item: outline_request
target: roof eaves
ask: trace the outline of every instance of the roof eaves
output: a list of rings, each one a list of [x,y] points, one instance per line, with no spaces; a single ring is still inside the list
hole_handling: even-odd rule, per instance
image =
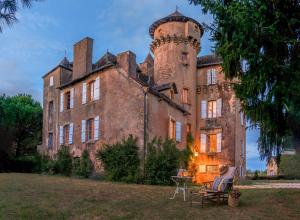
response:
[[[191,113],[186,110],[181,106],[172,101],[170,98],[154,89],[154,88],[149,87],[149,92],[154,95],[155,95],[160,98],[166,102],[171,106],[179,110],[185,115],[191,115],[189,114]]]
[[[60,64],[58,65],[44,75],[41,77],[44,78],[48,75],[54,71],[58,68],[60,67],[70,71],[72,71],[72,69],[66,67]]]
[[[56,88],[60,89],[63,89],[74,84],[83,80],[95,73],[99,71],[103,71],[103,70],[116,65],[109,63],[111,64],[108,64],[93,70],[89,73],[79,78],[73,80],[58,87]]]
[[[218,62],[209,63],[201,64],[197,64],[198,69],[199,68],[204,67],[217,65],[222,64],[222,61]]]

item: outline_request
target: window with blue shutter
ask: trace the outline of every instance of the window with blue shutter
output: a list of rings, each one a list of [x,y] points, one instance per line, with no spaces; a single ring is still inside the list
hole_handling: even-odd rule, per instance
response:
[[[59,142],[61,146],[63,143],[63,126],[59,126]]]
[[[84,120],[82,120],[81,127],[81,139],[82,143],[84,143],[86,138],[86,121]]]
[[[206,136],[207,138],[206,134],[201,134],[200,144],[201,146],[200,147],[200,151],[201,153],[205,153],[206,151]]]
[[[60,94],[60,112],[63,112],[64,106],[64,94],[62,91]]]
[[[176,122],[176,140],[177,142],[181,142],[181,122]]]
[[[70,91],[70,108],[72,109],[74,106],[74,89],[73,87]]]
[[[69,128],[69,144],[72,144],[73,142],[73,123],[70,123]]]
[[[100,120],[98,115],[96,118],[95,116],[94,123],[94,140],[99,140],[99,132],[100,128],[99,130]]]
[[[87,85],[88,84],[84,83],[82,85],[82,104],[86,104],[87,100]]]
[[[201,118],[207,118],[207,101],[206,100],[202,100],[201,103]]]
[[[95,81],[94,90],[94,100],[99,100],[100,96],[100,77],[97,77]]]

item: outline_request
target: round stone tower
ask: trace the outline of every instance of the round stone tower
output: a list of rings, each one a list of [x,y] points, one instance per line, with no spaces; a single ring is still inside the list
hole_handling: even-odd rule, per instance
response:
[[[150,46],[154,56],[154,83],[158,86],[168,83],[175,83],[177,88],[178,93],[174,95],[173,101],[184,106],[191,114],[190,120],[192,120],[192,131],[194,131],[194,125],[196,121],[196,83],[197,61],[197,55],[200,50],[200,40],[203,34],[203,29],[199,22],[183,15],[176,10],[175,12],[170,15],[155,22],[150,26],[149,31],[150,35],[153,39],[152,43]],[[183,97],[188,91],[188,101],[184,100]]]

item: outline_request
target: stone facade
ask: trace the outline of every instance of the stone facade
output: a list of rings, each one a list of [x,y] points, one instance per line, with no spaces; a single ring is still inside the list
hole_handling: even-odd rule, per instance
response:
[[[95,152],[105,144],[112,144],[132,134],[138,138],[141,154],[147,151],[146,143],[155,137],[174,138],[179,149],[184,149],[187,145],[186,138],[189,131],[195,139],[190,169],[194,174],[194,181],[199,182],[211,180],[218,174],[219,167],[225,165],[233,165],[239,168],[239,175],[244,175],[245,167],[245,125],[244,118],[240,110],[240,104],[232,89],[232,83],[224,78],[221,67],[221,60],[213,55],[202,57],[197,57],[201,47],[200,42],[203,32],[201,25],[196,21],[176,12],[152,24],[149,31],[153,41],[150,47],[155,59],[149,53],[143,63],[137,65],[135,54],[129,51],[114,55],[108,52],[96,62],[92,63],[93,40],[89,38],[84,39],[74,45],[74,61],[70,63],[66,57],[61,63],[43,77],[44,83],[43,149],[54,158],[61,144],[69,146],[74,156],[80,156],[84,149],[88,149],[96,169],[101,169],[101,163],[95,159]]]

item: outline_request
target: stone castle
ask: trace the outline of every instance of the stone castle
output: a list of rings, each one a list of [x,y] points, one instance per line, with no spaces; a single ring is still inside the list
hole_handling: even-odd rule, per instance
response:
[[[96,169],[100,168],[101,163],[95,159],[95,152],[105,144],[112,144],[131,134],[137,137],[141,155],[147,151],[147,143],[155,137],[170,138],[175,139],[178,149],[184,149],[187,145],[187,134],[191,133],[194,138],[193,155],[191,161],[195,174],[193,179],[197,182],[212,180],[219,172],[219,167],[226,165],[233,165],[237,167],[238,175],[244,176],[246,169],[245,159],[246,155],[245,151],[246,145],[245,139],[246,133],[244,117],[232,87],[233,82],[226,80],[221,68],[222,60],[214,55],[197,57],[201,47],[200,41],[203,34],[203,27],[195,20],[185,16],[177,11],[170,15],[155,22],[150,27],[149,32],[153,40],[150,46],[154,59],[150,53],[143,63],[137,64],[135,54],[129,51],[114,55],[108,52],[101,57],[97,62],[92,63],[93,51],[93,40],[87,37],[74,45],[74,60],[70,63],[66,57],[53,69],[43,76],[44,86],[43,149],[51,156],[55,155],[61,145],[69,146],[74,156],[80,156],[84,149],[88,149]]]

